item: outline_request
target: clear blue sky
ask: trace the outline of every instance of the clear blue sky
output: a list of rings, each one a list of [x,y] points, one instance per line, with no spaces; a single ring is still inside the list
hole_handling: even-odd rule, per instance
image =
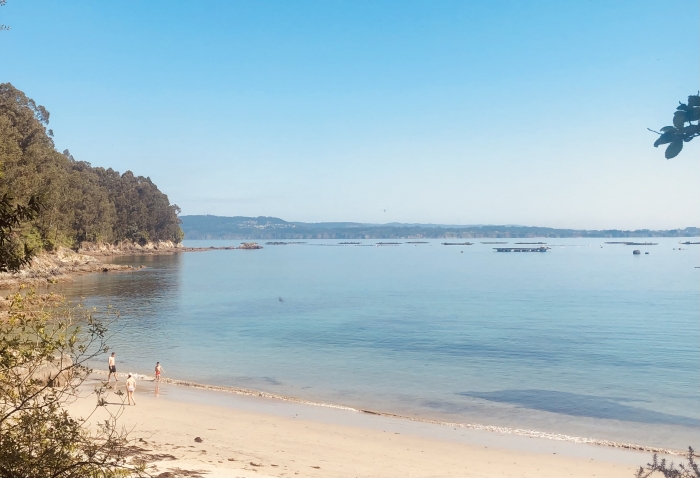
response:
[[[700,89],[700,9],[698,0],[376,1],[64,1],[10,0],[0,11],[0,20],[13,28],[0,34],[0,81],[9,81],[49,109],[57,147],[93,164],[149,176],[186,214],[271,215],[297,221],[424,222],[470,224],[514,224],[585,228],[674,228],[700,224],[700,138],[670,162],[652,144],[656,136],[645,129],[668,125],[677,102]]]

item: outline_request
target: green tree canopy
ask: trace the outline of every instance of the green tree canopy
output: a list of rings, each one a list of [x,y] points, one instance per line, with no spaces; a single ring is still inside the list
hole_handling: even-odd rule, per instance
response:
[[[28,204],[31,198],[39,198],[43,207],[40,213],[16,230],[27,247],[50,249],[58,245],[77,247],[84,241],[114,243],[125,240],[143,243],[150,241],[181,241],[183,236],[178,215],[181,210],[168,199],[149,178],[134,175],[130,170],[122,174],[110,168],[94,167],[88,162],[76,161],[67,149],[62,154],[55,149],[52,130],[48,129],[50,113],[9,83],[1,83],[0,88],[0,196],[12,197],[17,204]]]

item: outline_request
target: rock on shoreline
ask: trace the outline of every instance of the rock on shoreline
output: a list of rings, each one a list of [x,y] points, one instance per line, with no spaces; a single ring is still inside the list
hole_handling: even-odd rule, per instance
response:
[[[93,256],[79,253],[66,248],[61,248],[56,251],[41,254],[34,258],[29,266],[13,273],[6,272],[0,273],[0,289],[7,289],[16,287],[22,284],[35,285],[43,285],[71,281],[73,276],[96,272],[105,272],[135,270],[132,266],[104,263]]]
[[[11,289],[23,284],[38,286],[71,281],[74,276],[98,272],[115,272],[137,270],[145,266],[135,267],[126,265],[103,262],[99,257],[104,257],[130,255],[143,255],[170,254],[182,252],[207,251],[211,250],[262,249],[257,243],[247,242],[238,247],[233,246],[201,248],[188,248],[170,241],[161,241],[142,245],[125,241],[115,245],[107,244],[83,243],[78,252],[65,248],[60,248],[55,251],[42,253],[34,258],[30,265],[14,273],[0,273],[0,289]]]
[[[262,249],[263,247],[254,242],[245,242],[240,246],[236,249],[253,250],[258,249]]]
[[[123,241],[117,244],[94,243],[86,242],[82,243],[78,252],[85,255],[94,256],[133,255],[131,254],[157,254],[181,252],[188,250],[182,244],[169,241],[163,241],[149,242],[143,245],[128,241]]]

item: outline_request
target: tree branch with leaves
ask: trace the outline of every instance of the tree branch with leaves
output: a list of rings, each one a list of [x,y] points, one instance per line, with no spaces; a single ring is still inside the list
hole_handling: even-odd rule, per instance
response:
[[[661,145],[668,144],[665,153],[666,160],[676,157],[683,150],[683,144],[689,142],[696,137],[700,135],[700,95],[692,95],[688,97],[687,103],[683,103],[679,102],[673,117],[673,125],[664,127],[659,131],[650,130],[660,135],[658,139],[654,142],[654,148]]]
[[[96,310],[67,304],[64,298],[53,294],[41,295],[32,290],[22,290],[11,296],[9,309],[0,314],[0,478],[67,478],[90,477],[112,478],[143,475],[143,465],[129,463],[130,445],[127,431],[117,423],[123,409],[123,402],[114,410],[107,407],[106,395],[110,390],[102,383],[92,391],[97,396],[91,416],[75,418],[65,408],[76,399],[87,399],[85,382],[91,373],[89,363],[107,351],[108,330],[105,323],[119,316],[115,310],[107,309],[106,316],[99,317]],[[91,428],[89,420],[97,410],[107,410],[106,419]]]
[[[637,478],[648,478],[656,474],[663,476],[665,478],[700,478],[700,465],[695,461],[698,457],[692,447],[689,447],[686,457],[688,463],[680,463],[677,468],[673,462],[668,463],[666,459],[659,460],[656,454],[653,457],[652,462],[647,464],[646,468],[640,467],[635,476]]]
[[[10,30],[10,25],[0,24],[0,31],[3,31]],[[0,0],[0,7],[5,6],[7,2],[7,0]]]

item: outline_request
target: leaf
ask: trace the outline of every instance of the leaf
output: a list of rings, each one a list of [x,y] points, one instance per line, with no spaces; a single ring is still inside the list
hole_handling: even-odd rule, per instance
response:
[[[676,129],[674,128],[670,131],[666,132],[659,137],[654,143],[654,147],[658,147],[660,145],[671,143],[676,138],[677,134]]]
[[[685,111],[676,111],[674,114],[673,121],[673,125],[678,129],[679,129],[683,128],[684,124],[687,120]]]
[[[689,142],[692,138],[692,137],[700,134],[700,125],[694,125],[690,125],[685,127],[682,131],[683,135],[686,136],[685,140]]]
[[[688,97],[688,106],[693,107],[699,107],[700,105],[700,96],[698,95],[692,95]]]
[[[687,121],[696,121],[700,120],[700,107],[693,107],[687,114]]]
[[[663,133],[671,131],[675,129],[675,127],[673,126],[666,126],[662,128],[659,130]]]
[[[676,157],[681,151],[683,147],[683,140],[677,139],[670,143],[665,152],[666,159],[670,159]]]

